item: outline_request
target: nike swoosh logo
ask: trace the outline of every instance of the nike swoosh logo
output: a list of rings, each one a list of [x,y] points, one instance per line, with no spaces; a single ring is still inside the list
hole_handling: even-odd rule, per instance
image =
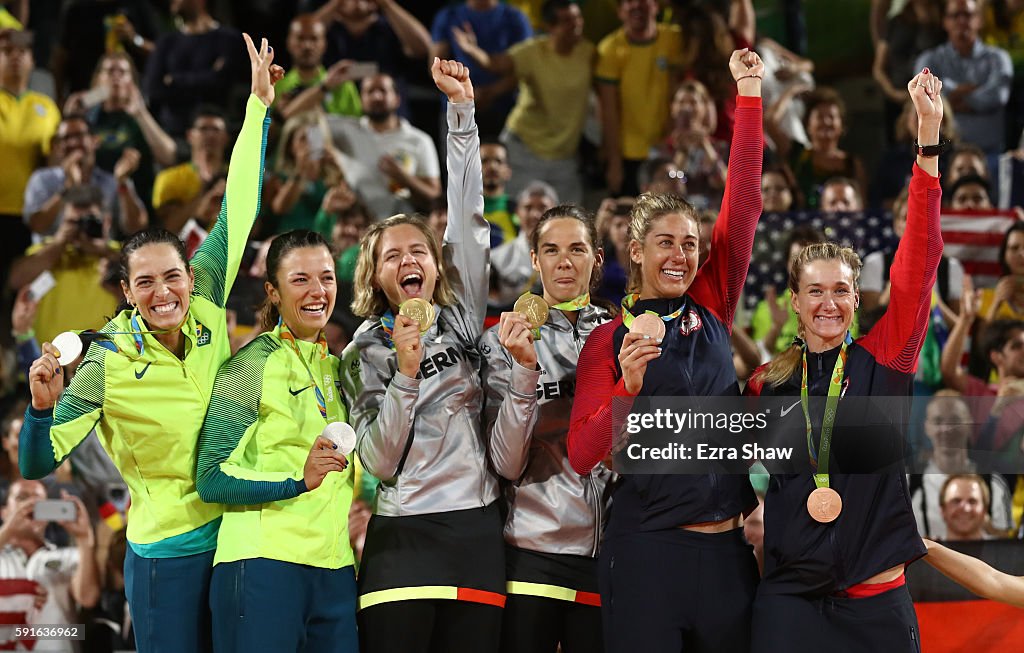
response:
[[[304,391],[309,389],[312,386],[306,386],[296,390],[291,390],[289,387],[289,392],[290,392],[292,396],[296,396]]]
[[[789,406],[790,407],[785,407],[780,410],[780,417],[784,417],[790,412],[798,405],[801,403],[798,401]]]
[[[151,364],[151,362],[150,362],[146,364],[146,365],[141,371],[141,372],[137,370],[135,372],[135,377],[138,381],[139,380],[144,376]]]

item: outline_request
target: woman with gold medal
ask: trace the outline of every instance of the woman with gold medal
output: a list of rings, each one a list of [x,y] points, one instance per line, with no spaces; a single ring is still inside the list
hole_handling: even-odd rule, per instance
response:
[[[851,397],[909,397],[919,352],[925,337],[931,293],[942,251],[939,217],[941,192],[938,179],[939,127],[942,119],[941,82],[925,68],[908,86],[919,120],[916,163],[911,180],[906,231],[898,247],[891,270],[891,301],[886,312],[866,336],[853,341],[847,332],[859,303],[858,279],[862,263],[855,252],[834,243],[811,244],[791,265],[789,280],[793,309],[799,317],[800,338],[791,348],[755,372],[747,389],[749,395],[800,396],[810,464],[806,473],[772,475],[765,500],[764,573],[754,605],[753,652],[818,652],[824,647],[840,651],[919,651],[918,625],[903,573],[905,565],[924,555],[902,468],[902,442],[899,410],[867,429]],[[810,397],[824,397],[825,411],[811,409]]]
[[[479,374],[481,359],[478,344],[486,311],[489,226],[483,218],[482,177],[472,86],[467,69],[459,62],[433,60],[434,83],[447,95],[448,222],[442,246],[427,223],[413,216],[396,215],[372,226],[363,237],[355,275],[353,312],[365,318],[342,357],[343,388],[356,434],[359,462],[380,482],[374,513],[368,525],[359,578],[358,617],[362,653],[451,651],[497,651],[505,596],[504,560],[498,483],[487,462],[487,447],[480,423],[483,395]]]
[[[576,370],[579,354],[591,332],[614,316],[608,308],[594,303],[589,294],[599,281],[602,257],[593,216],[576,205],[563,205],[551,208],[540,217],[530,242],[532,265],[542,281],[543,297],[527,293],[520,297],[511,312],[502,313],[499,324],[487,331],[480,342],[484,360],[482,375],[486,392],[485,417],[492,468],[503,478],[508,511],[505,523],[507,591],[501,650],[505,653],[555,653],[561,646],[564,651],[597,651],[603,649],[596,561],[613,473],[601,462],[587,475],[576,474],[569,462],[566,442],[576,386]]]

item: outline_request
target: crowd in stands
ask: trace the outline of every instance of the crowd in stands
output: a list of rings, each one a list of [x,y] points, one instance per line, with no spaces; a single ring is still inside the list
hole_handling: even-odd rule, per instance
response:
[[[764,60],[765,163],[761,186],[764,213],[733,341],[740,381],[791,343],[798,329],[785,281],[789,263],[809,244],[837,238],[855,247],[864,261],[855,329],[863,336],[889,301],[889,266],[905,225],[917,117],[903,87],[924,67],[942,79],[946,116],[942,135],[953,145],[941,158],[944,232],[972,235],[947,242],[914,387],[921,402],[910,485],[920,533],[936,540],[1024,538],[1024,474],[993,472],[972,458],[1024,460],[1024,308],[1024,155],[1024,3],[1019,0],[871,0],[872,76],[878,87],[877,117],[887,132],[887,146],[871,168],[849,148],[859,137],[834,78],[817,78],[800,31],[775,40],[759,32],[753,0],[452,0],[309,0],[269,2],[251,14],[246,2],[207,0],[10,0],[0,3],[0,178],[0,490],[0,593],[9,612],[40,623],[87,623],[87,642],[40,643],[34,650],[120,651],[133,641],[123,595],[124,519],[129,493],[97,444],[83,447],[43,482],[22,480],[16,459],[26,393],[25,372],[45,342],[64,330],[101,328],[124,301],[118,261],[121,241],[150,225],[178,233],[192,254],[210,231],[224,201],[228,157],[247,92],[242,32],[275,25],[287,50],[276,55],[288,74],[277,84],[260,212],[229,303],[234,350],[256,337],[267,249],[276,234],[303,227],[323,234],[335,255],[340,292],[327,332],[331,352],[339,354],[360,322],[350,308],[360,237],[370,225],[397,213],[421,213],[441,237],[447,220],[444,159],[445,108],[430,87],[428,63],[434,56],[458,60],[469,68],[476,91],[485,214],[491,229],[489,325],[523,293],[540,288],[529,246],[540,215],[567,201],[595,211],[604,259],[597,296],[616,305],[623,299],[630,262],[626,229],[633,202],[643,192],[677,193],[701,211],[703,236],[721,209],[737,102],[727,63],[732,50],[754,48]],[[78,516],[56,523],[33,520],[33,504],[46,497],[74,502]],[[360,485],[349,520],[358,556],[374,486]],[[758,543],[757,518],[748,520],[748,539]]]

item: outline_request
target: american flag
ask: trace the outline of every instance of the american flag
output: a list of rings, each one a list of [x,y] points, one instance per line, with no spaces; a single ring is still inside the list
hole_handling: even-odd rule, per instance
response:
[[[763,297],[768,285],[773,285],[780,294],[784,291],[787,281],[786,260],[787,256],[786,243],[791,231],[796,227],[808,225],[822,233],[829,239],[853,248],[863,258],[874,251],[892,252],[898,242],[893,233],[891,216],[886,213],[848,213],[826,214],[810,211],[763,213],[758,223],[752,257],[745,286],[746,307],[752,310]]]
[[[941,227],[944,244],[944,256],[960,259],[966,273],[972,276],[976,288],[993,287],[1002,273],[999,261],[999,252],[1005,231],[1017,220],[1013,210],[989,210],[987,211],[944,211],[941,217]]]
[[[745,286],[746,308],[753,309],[762,298],[768,286],[773,284],[780,294],[786,287],[786,241],[794,227],[808,225],[824,233],[827,238],[853,248],[863,258],[874,251],[882,251],[887,255],[894,251],[898,241],[892,231],[890,214],[873,214],[845,213],[829,215],[813,212],[764,213],[758,224],[752,258]],[[967,274],[973,275],[976,287],[992,287],[1001,275],[998,256],[1003,234],[1016,218],[1012,210],[991,210],[962,212],[944,211],[941,220],[945,256],[960,259]]]

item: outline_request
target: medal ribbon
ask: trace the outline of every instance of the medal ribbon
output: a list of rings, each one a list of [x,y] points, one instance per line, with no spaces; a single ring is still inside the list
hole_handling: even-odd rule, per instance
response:
[[[570,300],[553,305],[550,307],[559,310],[572,312],[581,310],[584,307],[590,304],[590,293],[588,292]]]
[[[622,322],[627,329],[630,328],[635,317],[629,310],[636,302],[639,297],[639,293],[633,293],[624,297],[621,304],[622,312]],[[666,322],[670,322],[679,316],[686,307],[685,301],[681,307],[670,314],[662,316],[652,310],[644,311],[648,314],[654,315]]]
[[[142,322],[138,312],[138,308],[134,307],[129,319],[131,331],[125,332],[105,332],[105,335],[131,335],[137,351],[140,356],[144,355],[145,350],[145,346],[142,334],[152,334],[156,335],[170,333],[182,328],[188,319],[188,313],[186,313],[185,318],[178,326],[173,329],[165,330],[146,330],[142,328]],[[196,333],[197,339],[201,333],[202,325],[197,322]]]
[[[380,320],[382,328],[386,334],[387,345],[393,350],[396,349],[392,338],[395,324],[395,316],[389,308],[381,317]]]
[[[817,471],[814,475],[814,481],[817,488],[829,488],[828,463],[832,432],[834,425],[844,372],[848,345],[852,341],[848,333],[839,353],[831,375],[821,430],[819,451],[815,452],[813,442],[813,431],[809,411],[807,372],[807,350],[804,346],[802,358],[801,403],[804,415],[806,427],[808,450],[810,461]]]
[[[329,423],[333,420],[328,419],[328,413],[325,398],[318,385],[306,361],[303,357],[293,334],[280,317],[278,324],[281,339],[289,345],[302,363],[308,375],[314,389],[319,411],[323,418]],[[326,360],[328,347],[326,339],[322,330],[317,341],[316,345],[320,352],[320,360]]]

